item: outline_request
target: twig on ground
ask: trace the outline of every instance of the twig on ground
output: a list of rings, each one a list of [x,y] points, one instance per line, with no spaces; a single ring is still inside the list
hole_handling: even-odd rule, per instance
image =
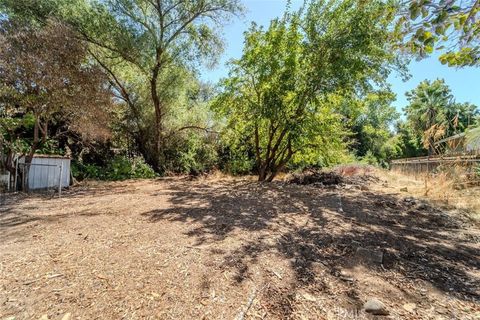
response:
[[[260,292],[267,286],[265,285],[259,290],[258,290],[255,288],[254,288],[247,301],[244,308],[240,312],[235,319],[236,320],[242,320],[246,317],[245,316],[253,304],[254,301],[259,292]]]
[[[29,285],[34,283],[42,279],[40,278],[32,280],[25,282],[24,281],[24,285]]]

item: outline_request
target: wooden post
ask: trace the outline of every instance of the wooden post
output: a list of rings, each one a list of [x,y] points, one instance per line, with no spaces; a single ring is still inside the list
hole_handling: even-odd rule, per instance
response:
[[[18,168],[18,156],[16,156],[15,164],[15,168],[14,185],[14,190],[12,191],[16,192],[17,190],[17,184]]]
[[[24,164],[22,172],[22,191],[25,192],[26,192],[25,176],[26,165]]]
[[[59,197],[61,197],[62,183],[63,167],[63,161],[60,166],[59,182]]]

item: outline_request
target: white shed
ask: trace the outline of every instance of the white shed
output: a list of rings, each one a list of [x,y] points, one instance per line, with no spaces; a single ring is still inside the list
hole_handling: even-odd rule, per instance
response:
[[[35,154],[32,160],[32,162],[28,171],[28,189],[31,190],[41,189],[58,188],[61,178],[61,187],[64,188],[70,186],[70,169],[71,159],[68,157],[56,155],[47,155]],[[25,164],[25,157],[21,157],[18,162],[20,167]]]

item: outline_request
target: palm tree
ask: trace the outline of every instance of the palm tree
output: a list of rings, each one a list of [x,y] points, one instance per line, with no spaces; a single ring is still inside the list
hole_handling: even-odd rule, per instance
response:
[[[422,82],[413,90],[406,94],[409,104],[404,110],[407,116],[407,120],[415,132],[420,136],[422,136],[422,140],[426,149],[428,149],[428,155],[434,154],[434,142],[444,136],[449,122],[447,109],[448,111],[453,104],[453,97],[449,88],[442,79],[438,79],[432,82],[426,80]]]

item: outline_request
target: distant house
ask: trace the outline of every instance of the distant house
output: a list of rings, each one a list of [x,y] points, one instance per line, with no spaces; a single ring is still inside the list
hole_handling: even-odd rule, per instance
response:
[[[480,153],[480,144],[473,142],[467,142],[466,135],[465,133],[460,133],[440,140],[435,143],[435,147],[439,150],[443,150],[444,154],[452,154],[475,153]]]

